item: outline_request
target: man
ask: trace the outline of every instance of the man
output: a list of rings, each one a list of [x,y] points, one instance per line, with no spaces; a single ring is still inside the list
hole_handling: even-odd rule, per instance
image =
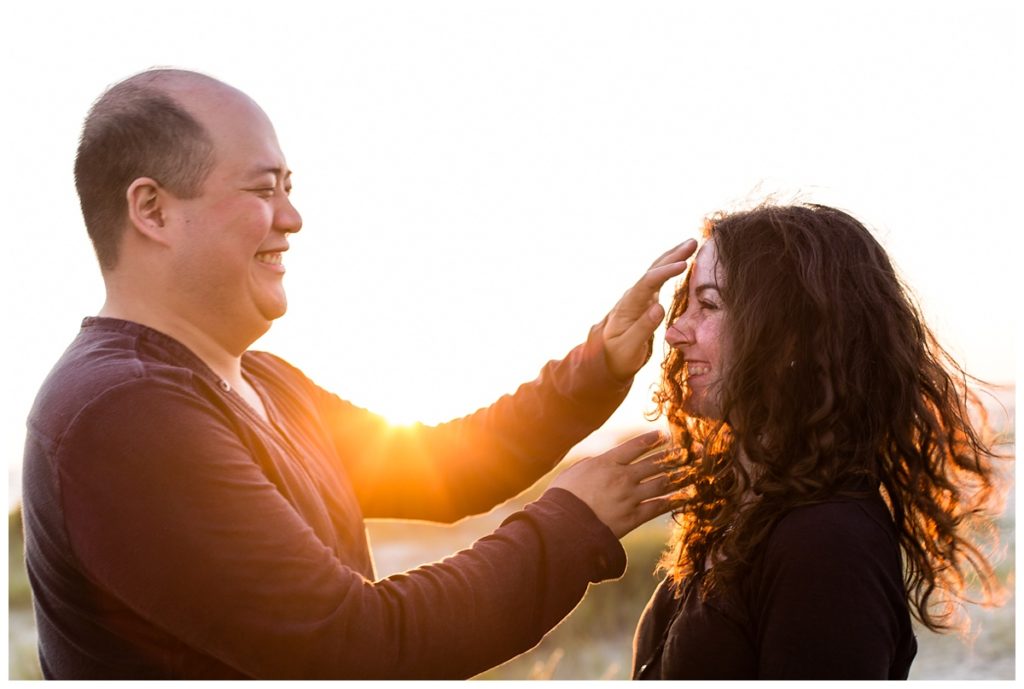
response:
[[[391,429],[382,419],[319,388],[287,363],[269,354],[246,351],[286,310],[282,256],[302,220],[289,200],[290,174],[269,119],[248,96],[216,80],[191,72],[157,69],[116,84],[95,103],[84,125],[75,174],[85,222],[99,257],[107,298],[98,318],[85,319],[82,330],[44,383],[29,418],[24,473],[26,556],[35,599],[43,673],[52,678],[459,678],[471,676],[529,649],[579,602],[589,583],[620,576],[626,563],[617,538],[667,509],[668,480],[658,467],[657,433],[643,436],[565,470],[544,495],[469,549],[436,564],[375,582],[362,519],[380,517],[453,521],[491,508],[531,485],[616,408],[648,354],[652,333],[664,314],[656,295],[664,281],[682,272],[694,246],[690,242],[665,254],[569,357],[546,365],[539,378],[471,416],[432,428]]]

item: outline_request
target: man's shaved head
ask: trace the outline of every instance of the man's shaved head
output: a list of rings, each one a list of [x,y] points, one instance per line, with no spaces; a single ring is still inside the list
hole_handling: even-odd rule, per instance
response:
[[[155,69],[137,74],[110,87],[92,106],[84,124],[75,163],[75,180],[85,223],[101,266],[105,270],[114,269],[127,219],[126,191],[133,181],[141,177],[150,177],[179,198],[193,198],[199,194],[204,180],[214,162],[215,149],[210,135],[201,123],[183,104],[182,95],[193,90],[240,92],[212,77],[184,70]]]

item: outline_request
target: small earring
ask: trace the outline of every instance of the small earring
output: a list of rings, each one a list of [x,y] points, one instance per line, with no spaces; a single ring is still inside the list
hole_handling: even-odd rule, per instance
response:
[[[789,367],[794,369],[796,362],[795,360],[791,360],[790,364],[789,362]]]

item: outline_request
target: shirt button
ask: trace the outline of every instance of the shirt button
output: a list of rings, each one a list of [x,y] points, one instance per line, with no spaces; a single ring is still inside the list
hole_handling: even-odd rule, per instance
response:
[[[224,380],[220,380],[219,383],[220,387],[226,392],[230,392],[231,388],[230,384],[226,381]]]

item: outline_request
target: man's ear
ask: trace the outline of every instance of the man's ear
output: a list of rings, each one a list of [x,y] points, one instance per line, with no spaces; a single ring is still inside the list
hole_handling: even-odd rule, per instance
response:
[[[167,199],[168,193],[156,180],[146,177],[142,177],[134,180],[128,187],[126,194],[129,221],[132,228],[152,240],[162,244],[167,244],[166,212],[165,203]]]

